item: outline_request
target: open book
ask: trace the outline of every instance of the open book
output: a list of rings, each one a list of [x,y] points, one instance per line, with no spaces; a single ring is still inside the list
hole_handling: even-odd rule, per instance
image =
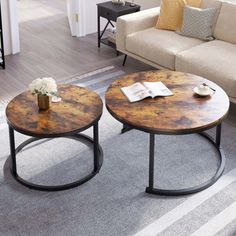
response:
[[[145,82],[141,83],[137,82],[129,86],[121,88],[122,91],[129,100],[130,102],[134,102],[139,101],[145,98],[150,97],[155,98],[153,97],[160,96],[170,96],[174,94],[161,82]]]

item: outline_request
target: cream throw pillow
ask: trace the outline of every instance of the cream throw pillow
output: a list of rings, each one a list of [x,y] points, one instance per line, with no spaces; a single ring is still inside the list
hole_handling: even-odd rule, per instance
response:
[[[161,2],[160,15],[159,15],[156,27],[159,29],[175,30],[181,27],[182,23],[183,13],[183,9],[185,5],[188,5],[194,7],[200,7],[201,3],[201,0],[162,0]]]
[[[227,2],[222,2],[221,10],[220,11],[215,28],[214,33],[214,37],[217,39],[229,42],[235,44],[236,44],[236,32],[235,28],[236,22],[236,4],[231,3]]]

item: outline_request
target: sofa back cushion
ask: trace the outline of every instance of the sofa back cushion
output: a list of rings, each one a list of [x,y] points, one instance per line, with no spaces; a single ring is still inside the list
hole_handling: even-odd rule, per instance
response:
[[[214,33],[214,37],[217,39],[229,42],[231,43],[236,44],[236,32],[235,28],[236,22],[236,2],[232,3],[228,2],[222,2],[222,5],[220,11],[215,28]]]
[[[216,21],[217,23],[218,15],[219,15],[222,3],[222,1],[220,0],[202,0],[201,7],[201,8],[205,9],[209,8],[213,8],[217,9],[216,12],[214,20],[214,23],[212,27],[212,32],[214,32]]]
[[[181,34],[185,36],[196,38],[207,41],[215,39],[211,36],[213,36],[213,26],[215,22],[215,16],[217,13],[217,8],[210,8],[204,9],[185,6],[184,9],[183,22],[182,27],[180,33]]]
[[[202,0],[201,4],[201,8],[219,8],[221,7],[221,3],[223,3],[219,0]]]

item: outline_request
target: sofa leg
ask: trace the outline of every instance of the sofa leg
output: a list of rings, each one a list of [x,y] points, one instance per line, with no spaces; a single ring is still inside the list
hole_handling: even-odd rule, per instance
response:
[[[125,54],[123,62],[123,65],[124,67],[127,59],[127,55]]]

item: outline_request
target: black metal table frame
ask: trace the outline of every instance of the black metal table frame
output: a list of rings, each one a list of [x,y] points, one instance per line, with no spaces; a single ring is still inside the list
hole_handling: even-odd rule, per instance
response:
[[[2,18],[1,5],[1,1],[0,4],[0,48],[1,46],[0,51],[0,53],[2,61],[1,63],[0,61],[0,65],[4,70],[5,68],[5,60],[4,45],[3,33]]]
[[[162,134],[166,135],[170,135],[170,133],[161,132],[155,133],[150,132],[150,130],[140,129],[137,128],[123,123],[123,128],[121,132],[123,133],[128,131],[132,129],[136,129],[149,133],[150,136],[149,141],[149,185],[146,189],[146,192],[152,194],[168,196],[177,196],[191,194],[199,192],[209,187],[215,183],[221,176],[223,173],[225,165],[225,156],[220,144],[221,144],[221,130],[222,126],[221,122],[217,124],[207,128],[208,129],[201,130],[197,133],[195,133],[200,135],[213,145],[216,150],[217,150],[220,162],[220,163],[213,177],[211,178],[207,181],[196,186],[187,188],[179,189],[165,189],[155,188],[154,185],[154,170],[155,148],[155,135]],[[208,134],[204,131],[214,127],[216,126],[216,136],[215,140]],[[194,132],[182,132],[184,133],[172,134],[175,135],[194,134],[192,133]]]
[[[82,130],[71,132],[65,134],[53,135],[38,135],[36,134],[32,137],[22,143],[15,149],[15,140],[14,131],[17,131],[22,134],[29,135],[28,132],[23,132],[20,130],[13,127],[9,124],[10,153],[11,163],[11,172],[14,179],[23,185],[31,189],[43,191],[58,191],[70,189],[79,186],[93,178],[99,171],[103,163],[103,152],[101,147],[99,144],[99,138],[98,119],[96,122],[89,126],[83,128]],[[50,186],[44,185],[35,184],[28,181],[19,176],[17,172],[17,167],[16,154],[20,152],[23,148],[33,142],[41,139],[62,138],[67,138],[74,139],[78,141],[84,141],[84,143],[93,145],[94,162],[94,166],[92,172],[88,174],[83,178],[67,184]],[[93,139],[86,135],[78,133],[83,131],[93,125]]]

